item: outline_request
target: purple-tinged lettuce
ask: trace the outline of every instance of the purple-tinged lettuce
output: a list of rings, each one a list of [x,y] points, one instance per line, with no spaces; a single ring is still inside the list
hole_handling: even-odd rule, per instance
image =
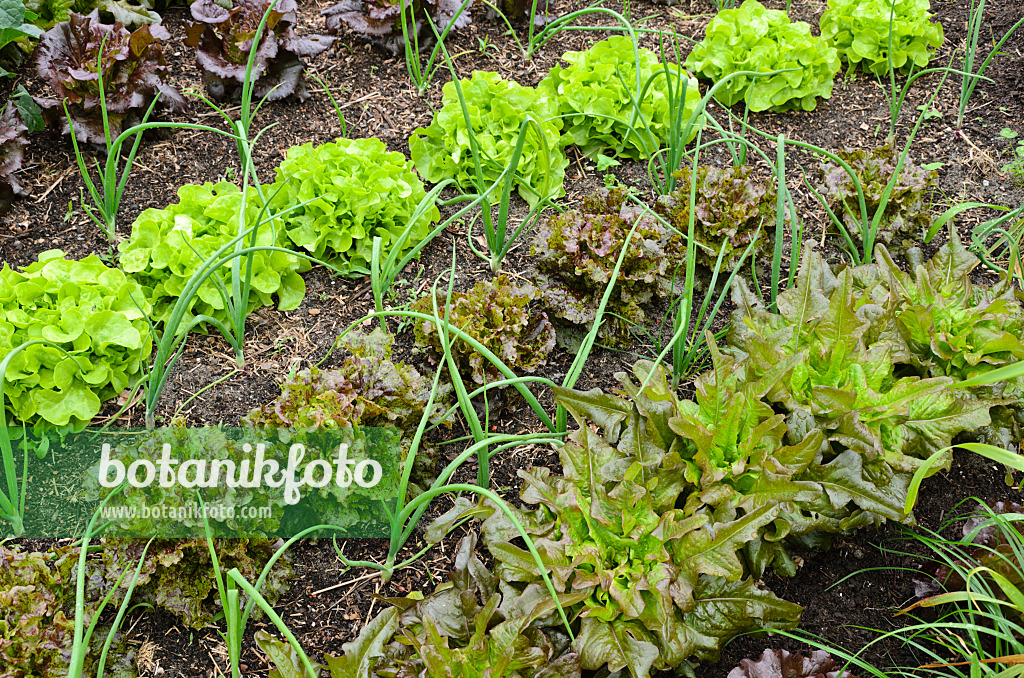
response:
[[[429,400],[431,385],[415,368],[402,362],[392,362],[393,336],[378,328],[369,333],[352,330],[338,343],[352,353],[338,369],[324,370],[313,367],[301,371],[285,380],[281,387],[282,394],[272,403],[253,409],[242,419],[246,426],[294,429],[325,428],[395,427],[400,431],[401,461],[409,454],[412,438]],[[436,448],[422,443],[414,462],[412,482],[417,485],[429,485],[435,476]],[[435,405],[429,417],[434,424],[452,422],[441,420],[443,392],[435,396]]]
[[[585,198],[579,208],[549,217],[537,226],[531,253],[536,263],[535,281],[541,292],[543,303],[552,315],[577,326],[587,326],[594,322],[605,289],[610,281],[627,235],[636,223],[636,228],[609,299],[599,334],[601,343],[617,347],[630,346],[630,329],[646,320],[644,308],[654,301],[667,301],[682,288],[682,275],[675,275],[686,251],[682,239],[641,206],[630,200],[625,189],[618,188]]]
[[[22,166],[24,150],[28,143],[26,135],[27,129],[16,106],[12,102],[8,102],[0,117],[0,215],[4,212],[15,195],[26,195],[28,192],[15,174]]]
[[[740,665],[731,670],[726,678],[857,678],[843,669],[843,664],[834,660],[828,653],[822,650],[813,650],[809,657],[802,654],[792,654],[785,650],[776,650],[766,649],[758,660],[742,659]]]
[[[352,353],[339,368],[332,370],[306,369],[282,383],[282,394],[274,403],[254,409],[243,420],[248,425],[259,427],[322,427],[395,426],[407,431],[415,430],[430,397],[430,383],[414,368],[402,362],[392,362],[391,355],[395,338],[378,328],[367,334],[353,330],[339,343]]]
[[[64,609],[74,589],[73,566],[78,557],[76,552],[68,550],[59,554],[51,553],[25,552],[0,546],[0,676],[7,678],[63,678],[67,675],[74,639],[74,623],[65,616]]]
[[[104,99],[112,138],[141,121],[154,98],[160,96],[158,104],[174,112],[183,112],[187,105],[180,93],[164,81],[166,66],[159,41],[169,39],[171,35],[159,24],[145,25],[131,33],[118,22],[111,26],[100,23],[97,9],[87,16],[77,14],[43,34],[35,53],[38,74],[52,86],[57,98],[35,98],[48,124],[60,121],[63,135],[74,133],[78,140],[98,145],[105,145],[99,85],[102,76]],[[70,120],[65,114],[64,99]],[[102,44],[102,61],[98,61]]]
[[[150,544],[132,599],[134,603],[146,602],[173,613],[188,627],[199,629],[212,622],[221,600],[215,594],[215,583],[207,538],[188,539],[157,539]],[[248,581],[255,582],[266,564],[283,542],[269,539],[219,539],[215,543],[222,576],[235,567]],[[127,572],[113,598],[115,605],[120,604],[148,541],[140,539],[105,539],[101,553],[102,566],[99,571],[108,590],[123,573]],[[286,551],[275,563],[260,592],[273,605],[289,587],[288,579],[291,575],[291,555]],[[247,597],[243,591],[240,595],[244,608]],[[257,617],[261,612],[254,608]]]
[[[736,268],[743,253],[754,238],[759,240],[750,256],[754,257],[769,249],[771,240],[766,233],[767,228],[774,227],[776,196],[773,183],[751,177],[753,167],[742,165],[723,168],[699,166],[697,170],[694,231],[697,262],[710,269],[715,269],[719,254],[724,247],[721,271],[731,271]],[[677,189],[672,193],[659,199],[656,210],[668,220],[678,232],[689,233],[689,205],[691,169],[685,164],[677,175]]]
[[[902,244],[901,239],[918,240],[933,221],[925,203],[925,191],[937,180],[937,172],[924,170],[907,157],[893,187],[878,225],[875,242],[895,247]],[[887,186],[894,176],[901,155],[891,141],[874,149],[848,149],[837,151],[836,155],[851,166],[861,185],[869,221],[873,220],[881,204]],[[837,217],[841,218],[854,243],[861,243],[861,214],[858,196],[853,179],[844,168],[831,162],[826,162],[819,167],[824,189],[823,195]]]
[[[410,45],[414,35],[421,50],[435,42],[433,26],[440,35],[451,25],[453,30],[467,26],[472,22],[469,11],[475,0],[468,0],[464,9],[459,12],[464,0],[344,0],[320,12],[326,17],[327,30],[331,34],[337,34],[343,26],[396,55],[402,50],[405,39],[402,28],[401,13],[405,11],[406,30],[409,35]]]
[[[190,7],[194,21],[188,23],[186,44],[197,49],[197,63],[202,71],[205,87],[212,98],[220,100],[239,97],[246,78],[246,70],[251,51],[255,48],[256,54],[250,79],[254,84],[254,99],[280,100],[293,96],[303,102],[309,95],[303,74],[306,66],[301,58],[319,55],[333,44],[334,38],[317,35],[300,36],[295,32],[297,4],[295,0],[280,0],[270,13],[258,45],[253,45],[257,28],[271,4],[269,0],[236,0],[232,8],[227,9],[213,0],[195,0]]]
[[[505,274],[493,279],[478,283],[467,293],[452,293],[448,322],[463,331],[492,352],[517,374],[531,373],[544,364],[555,343],[555,331],[544,312],[529,311],[528,304],[540,296],[540,290],[527,283],[516,285]],[[462,377],[468,383],[485,384],[505,378],[499,370],[468,343],[449,334],[452,352]],[[429,358],[436,362],[442,359],[443,349],[436,325],[429,321],[417,321],[415,328],[416,344],[430,350]],[[410,310],[434,315],[434,299],[429,295],[410,305]],[[446,298],[438,292],[437,300],[438,315],[444,320]]]

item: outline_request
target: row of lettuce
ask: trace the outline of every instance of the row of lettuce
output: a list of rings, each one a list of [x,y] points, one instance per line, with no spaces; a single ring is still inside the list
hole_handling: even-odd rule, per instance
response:
[[[234,183],[222,183],[181,186],[178,201],[164,209],[147,209],[135,220],[130,237],[118,246],[120,268],[110,268],[94,255],[74,262],[55,249],[19,272],[7,264],[0,272],[0,358],[24,343],[40,340],[13,357],[4,378],[4,392],[16,422],[81,426],[91,421],[105,402],[136,383],[151,360],[155,333],[163,327],[195,274],[236,238],[244,194]],[[690,217],[689,170],[682,172],[683,186],[648,207],[621,187],[585,199],[578,208],[542,219],[531,237],[532,285],[499,278],[452,297],[451,318],[496,355],[508,356],[511,368],[533,373],[554,346],[555,328],[585,330],[595,320],[608,282],[616,277],[598,339],[606,346],[629,348],[633,332],[651,324],[644,309],[654,304],[671,305],[682,291],[686,233]],[[415,224],[408,223],[427,195],[410,162],[375,139],[339,140],[315,147],[308,144],[292,148],[277,170],[277,180],[261,189],[269,204],[261,205],[261,193],[251,189],[246,194],[246,223],[255,223],[268,213],[282,215],[258,229],[250,244],[265,248],[252,253],[248,311],[276,303],[280,310],[298,309],[306,294],[302,273],[310,269],[309,261],[288,252],[305,252],[352,276],[369,274],[373,238],[381,238],[385,254],[408,232],[405,250],[427,237],[440,212],[432,203]],[[771,248],[763,229],[775,208],[775,188],[748,165],[722,168],[697,167],[694,210],[695,263],[708,270],[735,270],[752,240],[755,259]],[[879,241],[901,250],[921,232],[924,193],[935,175],[906,162],[880,220]],[[878,210],[895,164],[894,149],[889,145],[870,151],[840,152],[861,180],[868,209]],[[226,322],[229,308],[213,277],[199,286],[175,332],[200,315]],[[851,178],[837,166],[825,163],[819,170],[826,195],[836,212],[851,212],[858,199]],[[467,379],[480,385],[498,379],[497,370],[465,344],[455,344]],[[626,258],[615,273],[621,243],[633,228],[643,256]],[[441,342],[428,323],[417,329],[417,344],[439,352]],[[538,298],[547,315],[531,319],[527,305]],[[410,308],[432,314],[432,302],[425,296]],[[219,274],[230,280],[230,263]]]
[[[489,571],[474,554],[478,537],[472,533],[460,546],[451,577],[430,594],[396,599],[345,648],[345,656],[325,659],[334,676],[483,675],[483,667],[503,667],[520,676],[580,676],[582,671],[603,670],[643,678],[665,668],[691,673],[699,661],[715,661],[724,642],[748,630],[794,628],[802,608],[777,597],[760,581],[769,568],[784,578],[796,574],[801,549],[828,547],[833,536],[889,521],[913,524],[907,501],[914,474],[931,460],[928,476],[951,463],[951,442],[973,439],[1010,447],[1022,436],[1024,378],[965,388],[957,385],[1023,359],[1024,298],[1009,277],[992,287],[977,286],[969,277],[979,261],[954,239],[926,262],[914,248],[907,253],[913,270],[903,271],[880,245],[873,263],[833,271],[810,244],[805,250],[795,285],[781,295],[773,312],[740,280],[732,292],[736,307],[724,345],[712,349],[713,367],[696,378],[694,399],[681,398],[671,387],[665,368],[643,360],[631,375],[620,374],[621,389],[616,394],[555,388],[555,397],[579,424],[559,451],[560,470],[538,467],[522,471],[521,507],[513,513],[532,539],[571,622],[568,630],[562,624],[531,554],[523,547],[514,523],[485,498],[478,503],[463,498],[427,530],[427,539],[438,538],[466,519],[477,520],[479,539],[495,564]],[[284,643],[264,633],[257,637],[272,658],[290,656]],[[283,676],[302,675],[279,662]],[[315,394],[302,401],[320,410]],[[644,258],[640,247],[626,261]]]
[[[532,539],[570,621],[566,629],[513,521],[489,502],[462,498],[424,532],[433,542],[470,518],[477,526],[458,548],[450,578],[430,593],[395,598],[323,667],[335,678],[429,675],[479,676],[496,667],[526,678],[580,677],[583,671],[604,670],[644,678],[663,668],[692,673],[698,662],[715,660],[723,643],[743,632],[795,627],[802,608],[777,596],[761,582],[769,569],[786,578],[798,572],[800,550],[827,547],[834,536],[890,521],[912,524],[912,477],[931,459],[928,475],[950,465],[950,444],[972,439],[1012,448],[1024,433],[1024,378],[976,386],[959,385],[1024,359],[1024,296],[1008,276],[990,288],[971,281],[978,261],[955,237],[928,261],[910,248],[907,272],[879,245],[873,263],[833,270],[808,243],[795,282],[772,311],[741,279],[732,291],[735,308],[727,337],[711,351],[712,367],[695,379],[692,399],[678,396],[664,367],[640,360],[615,393],[555,388],[555,398],[578,423],[559,453],[560,467],[522,470],[521,504],[512,513]],[[280,399],[253,410],[245,420],[253,426],[397,426],[409,438],[429,400],[429,380],[413,367],[391,359],[392,337],[380,329],[347,337],[349,356],[336,370],[305,370],[285,381]],[[48,555],[5,552],[0,583],[19,594],[4,609],[7,660],[20,676],[59,676],[73,632],[62,610],[72,590],[74,546]],[[200,629],[214,618],[211,578],[192,575],[211,564],[204,540],[162,540],[150,547],[135,596],[176,615],[185,625]],[[453,300],[453,306],[485,323],[513,310],[525,322],[539,322],[506,281],[485,283]],[[141,542],[107,539],[101,558],[89,561],[89,600],[99,600],[141,556]],[[254,577],[274,551],[273,540],[250,539],[219,545],[221,565]],[[261,630],[255,636],[284,678],[305,675],[285,642]],[[288,588],[288,555],[261,591],[272,602]],[[646,259],[644,248],[633,244],[624,259],[630,266]],[[494,564],[489,570],[475,553],[478,540]],[[430,479],[429,453],[417,473]],[[621,251],[622,234],[611,245]]]
[[[523,88],[490,75],[475,76],[463,93],[483,136],[477,141],[488,158],[487,179],[497,176],[511,155],[520,127],[511,111],[525,112],[539,123],[519,163],[521,195],[534,205],[542,197],[557,197],[566,164],[562,148],[571,143],[589,154],[610,146],[612,154],[635,159],[648,159],[666,144],[677,117],[673,106],[685,109],[684,121],[697,111],[698,83],[672,64],[664,65],[647,49],[635,54],[633,43],[622,36],[564,56],[569,67],[556,66],[538,88]],[[861,3],[833,0],[821,19],[821,38],[812,34],[808,23],[791,21],[783,10],[767,10],[755,0],[748,0],[741,7],[720,12],[708,25],[705,38],[686,56],[685,67],[714,84],[739,72],[780,72],[769,77],[733,76],[715,94],[725,106],[744,101],[751,111],[813,109],[819,97],[829,97],[842,58],[873,73],[924,68],[942,41],[942,26],[932,22],[927,0]],[[166,81],[167,69],[160,42],[171,37],[160,24],[145,25],[131,33],[120,23],[103,25],[98,8],[87,16],[73,13],[41,35],[34,57],[39,76],[49,83],[55,96],[31,96],[20,87],[0,121],[0,182],[5,199],[26,191],[13,173],[21,167],[26,127],[40,129],[44,121],[82,141],[103,146],[106,142],[98,82],[101,77],[111,136],[141,121],[157,95],[160,106],[173,112],[184,112],[188,102]],[[208,95],[217,101],[237,97],[244,82],[251,48],[227,49],[224,45],[244,44],[245,36],[269,8],[269,2],[247,2],[225,7],[211,0],[193,2],[186,43],[195,48]],[[307,98],[303,58],[319,54],[333,45],[334,37],[297,34],[295,0],[282,0],[271,13],[249,76],[258,98]],[[461,109],[453,107],[410,144],[418,168],[429,181],[460,174],[473,159],[468,147],[453,154],[456,130],[467,127]],[[444,104],[458,100],[456,88],[445,86]],[[550,196],[538,193],[540,173],[551,187]],[[96,62],[103,44],[104,55],[100,69],[78,67]],[[661,50],[678,54],[679,44],[664,44]],[[540,147],[549,147],[553,156],[538,158]],[[673,94],[680,82],[686,84],[683,97]],[[599,156],[600,165],[612,162],[608,156]]]

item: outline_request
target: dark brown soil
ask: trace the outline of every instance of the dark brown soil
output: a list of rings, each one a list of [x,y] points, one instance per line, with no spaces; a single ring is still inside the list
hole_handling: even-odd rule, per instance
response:
[[[247,411],[276,397],[286,372],[320,362],[341,330],[374,309],[368,280],[338,278],[319,268],[306,275],[307,295],[299,310],[261,309],[248,318],[245,369],[238,370],[226,342],[214,335],[193,335],[164,395],[159,414],[166,420],[180,413],[190,425],[236,424]],[[1023,31],[1007,42],[974,94],[963,129],[954,130],[959,84],[952,76],[940,88],[933,107],[940,115],[926,121],[914,142],[911,157],[916,163],[943,162],[933,200],[934,215],[963,200],[1017,207],[1024,201],[1024,190],[999,171],[1011,149],[998,132],[1007,126],[1024,133],[1024,35]],[[766,584],[784,598],[805,606],[801,627],[855,651],[875,636],[856,627],[891,629],[893,611],[910,601],[912,559],[888,553],[905,547],[897,525],[838,539],[831,550],[801,554],[804,564],[792,580],[766,576]],[[295,548],[295,577],[278,610],[312,657],[338,652],[381,605],[372,597],[429,589],[446,575],[457,534],[385,585],[368,571],[344,572],[330,541],[304,542]],[[41,251],[58,248],[76,257],[109,251],[106,241],[81,209],[82,185],[69,142],[46,132],[33,134],[21,178],[34,189],[31,196],[16,202],[0,223],[0,260],[13,266],[27,266]],[[363,44],[356,36],[344,35],[333,50],[311,61],[310,72],[324,79],[344,108],[349,137],[378,136],[393,150],[408,153],[408,136],[416,127],[428,125],[449,75],[442,69],[422,97],[410,83],[404,61]],[[232,177],[238,163],[233,146],[219,135],[179,131],[144,144],[123,201],[117,230],[124,238],[140,211],[175,201],[177,186]],[[861,74],[849,79],[840,74],[832,97],[810,113],[752,114],[750,123],[767,132],[829,148],[874,146],[882,142],[890,123],[885,84]],[[475,70],[494,70],[523,84],[535,85],[566,50],[581,49],[605,35],[592,32],[561,32],[528,63],[503,28],[486,21],[483,8],[473,9],[474,24],[452,36],[449,46],[461,77]],[[130,642],[139,646],[142,675],[212,676],[230,673],[222,642],[213,628],[193,632],[158,611],[128,621]],[[268,181],[290,145],[331,141],[342,131],[332,104],[317,84],[309,101],[268,104],[254,126],[277,125],[255,152],[259,175]],[[967,496],[996,500],[1011,497],[1000,470],[976,457],[960,455],[953,470],[925,483],[918,515],[921,525],[935,530]],[[435,239],[403,274],[392,305],[421,294],[450,267],[453,247],[457,254],[456,288],[463,289],[490,275],[489,267],[470,252],[464,227],[452,228]],[[630,0],[629,12],[652,28],[669,28],[698,41],[714,9],[709,0],[690,0],[669,9],[646,0]],[[801,163],[810,181],[817,177],[816,160],[795,151],[788,160],[790,186],[805,222],[805,237],[823,241],[827,217],[804,187],[796,165]],[[181,44],[188,10],[178,7],[164,11],[165,23],[175,38],[167,49],[174,84],[184,91],[201,87],[192,51]],[[654,349],[638,341],[634,354],[595,350],[576,387],[614,389],[614,375]],[[495,486],[512,499],[518,492],[517,469],[558,464],[552,450],[536,448],[492,461]],[[969,3],[935,0],[932,9],[945,28],[945,43],[933,63],[945,65],[963,44]],[[799,644],[783,639],[739,638],[724,649],[722,661],[699,669],[699,678],[721,678],[743,657],[756,657],[768,644],[795,649]],[[570,151],[565,203],[570,206],[605,182],[592,163]],[[1022,0],[989,0],[981,43],[990,45],[1024,13]],[[904,144],[921,106],[940,84],[941,74],[918,79],[898,118],[897,139]],[[538,431],[538,421],[526,407],[512,403],[493,422],[502,432]],[[645,166],[627,162],[613,172],[618,181],[653,197]],[[873,648],[867,657],[879,666],[915,665],[916,658],[892,644]],[[383,561],[387,544],[372,540],[349,540],[344,546],[347,557]],[[250,628],[243,660],[245,675],[266,675],[269,664],[250,640],[259,622]],[[41,96],[47,90],[27,62],[14,78],[0,84],[2,96],[19,83]],[[529,274],[528,239],[524,238],[505,262],[505,270],[517,276]],[[816,24],[826,3],[816,0],[795,0],[790,16]],[[318,11],[331,3],[303,2],[301,24],[308,33],[324,28]],[[573,357],[559,350],[552,355],[543,375],[560,382]],[[963,213],[955,224],[962,236],[996,212],[982,209]],[[217,119],[193,98],[188,120],[217,125]],[[120,426],[140,425],[143,410],[137,405],[115,422]],[[411,360],[408,333],[398,339],[402,358]],[[196,397],[198,390],[223,376],[225,381]],[[584,3],[561,0],[561,13]],[[109,418],[118,410],[112,405],[101,414]],[[724,111],[712,105],[717,118],[725,121]]]

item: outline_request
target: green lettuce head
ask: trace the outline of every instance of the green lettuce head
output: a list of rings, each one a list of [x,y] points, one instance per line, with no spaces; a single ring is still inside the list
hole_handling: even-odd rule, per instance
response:
[[[613,36],[579,52],[568,52],[561,57],[570,64],[566,69],[556,64],[538,87],[549,92],[558,102],[558,113],[565,117],[567,139],[587,153],[606,147],[614,149],[616,155],[634,159],[647,159],[670,139],[674,116],[686,123],[696,109],[701,98],[696,79],[682,71],[676,64],[663,64],[653,51],[641,48],[635,53],[633,41],[624,36]],[[670,95],[682,87],[681,79],[686,83],[681,117],[670,106]],[[694,125],[685,142],[690,143],[697,133],[698,125]],[[638,112],[634,102],[638,101],[637,78],[638,69],[641,96]]]
[[[822,38],[837,49],[841,57],[849,62],[851,69],[860,64],[863,69],[876,75],[884,75],[889,69],[890,22],[892,31],[891,44],[892,67],[906,72],[913,68],[919,70],[926,66],[944,39],[942,25],[930,21],[929,0],[895,0],[895,4],[882,0],[829,0],[828,7],[820,19],[820,31]]]
[[[704,78],[716,83],[733,73],[741,71],[766,72],[785,69],[795,70],[767,77],[739,76],[727,82],[716,94],[717,100],[727,107],[745,99],[750,111],[814,110],[818,97],[830,99],[835,75],[841,67],[837,51],[821,38],[811,34],[810,25],[804,22],[791,23],[785,12],[765,9],[757,0],[747,0],[738,9],[720,11],[707,27],[705,39],[693,48],[684,65]]]

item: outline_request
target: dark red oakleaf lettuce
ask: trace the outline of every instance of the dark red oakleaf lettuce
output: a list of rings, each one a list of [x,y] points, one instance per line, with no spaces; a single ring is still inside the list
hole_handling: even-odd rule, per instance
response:
[[[555,331],[544,312],[529,312],[528,304],[542,293],[530,284],[514,285],[507,276],[502,275],[493,280],[477,283],[469,292],[452,294],[449,322],[485,346],[517,374],[533,372],[542,365],[555,345]],[[505,378],[494,365],[464,341],[450,336],[452,351],[464,380],[482,384],[500,380]],[[416,344],[431,349],[430,359],[441,361],[442,347],[436,324],[420,320],[415,327]],[[430,315],[434,313],[433,299],[428,295],[412,305],[409,309]],[[437,300],[438,315],[444,319],[446,298],[439,293]]]
[[[26,135],[27,129],[22,120],[19,111],[12,101],[8,103],[0,117],[0,213],[3,213],[15,195],[25,195],[29,192],[21,183],[15,173],[22,165],[24,150],[28,143]]]
[[[197,62],[203,73],[204,83],[209,94],[215,99],[237,98],[245,81],[248,61],[257,29],[271,2],[263,0],[238,0],[232,9],[226,9],[212,0],[196,0],[191,6],[191,13],[195,21],[188,24],[186,44],[197,48]],[[303,102],[309,95],[303,75],[306,65],[301,58],[319,55],[333,44],[334,38],[317,35],[301,36],[295,33],[297,3],[293,0],[280,0],[270,14],[256,50],[251,79],[254,83],[254,97],[258,99],[280,100],[293,96]]]
[[[327,31],[332,34],[339,33],[343,23],[350,30],[365,37],[371,42],[396,54],[401,51],[404,39],[401,23],[401,14],[403,5],[406,13],[407,29],[411,37],[415,33],[420,49],[433,44],[435,38],[429,22],[434,24],[438,34],[442,34],[448,26],[454,22],[453,29],[463,27],[472,22],[468,11],[475,0],[469,0],[464,10],[460,14],[461,0],[345,0],[321,12],[326,17]],[[414,21],[414,26],[407,22]]]
[[[122,130],[140,122],[153,99],[159,95],[159,104],[174,112],[183,112],[188,105],[179,92],[164,81],[166,66],[158,40],[170,39],[170,34],[159,24],[145,25],[130,34],[120,23],[109,25],[100,23],[97,10],[87,16],[72,14],[70,19],[43,34],[35,53],[38,75],[49,83],[57,94],[57,98],[35,98],[48,124],[60,120],[63,134],[70,134],[73,122],[76,138],[83,142],[105,145],[98,78],[102,75],[106,108],[112,138],[116,137]],[[103,47],[101,74],[97,69],[101,43]],[[71,121],[66,118],[62,102],[66,98]]]
[[[697,262],[711,269],[715,268],[720,250],[724,247],[721,271],[731,271],[736,268],[742,255],[755,236],[759,239],[750,257],[766,251],[773,240],[766,234],[766,230],[775,226],[776,193],[773,185],[750,175],[753,167],[743,165],[723,168],[704,166],[697,167],[696,205],[694,226]],[[679,188],[670,194],[659,199],[656,209],[681,233],[688,233],[691,170],[685,166],[677,175]]]
[[[646,317],[644,308],[654,300],[667,300],[682,288],[682,276],[673,276],[685,256],[685,248],[680,237],[662,224],[656,217],[628,199],[626,189],[616,188],[584,199],[580,208],[550,217],[538,225],[531,252],[536,259],[535,282],[542,291],[543,303],[553,315],[575,325],[590,325],[594,320],[604,292],[611,278],[625,239],[635,222],[639,221],[607,305],[599,336],[601,343],[617,347],[631,346],[630,329],[633,324],[642,324]]]
[[[774,650],[766,649],[758,660],[742,659],[739,665],[730,671],[727,678],[856,678],[851,673],[842,670],[844,666],[835,660],[824,650],[814,650],[809,657],[801,654],[792,654],[785,650]]]

